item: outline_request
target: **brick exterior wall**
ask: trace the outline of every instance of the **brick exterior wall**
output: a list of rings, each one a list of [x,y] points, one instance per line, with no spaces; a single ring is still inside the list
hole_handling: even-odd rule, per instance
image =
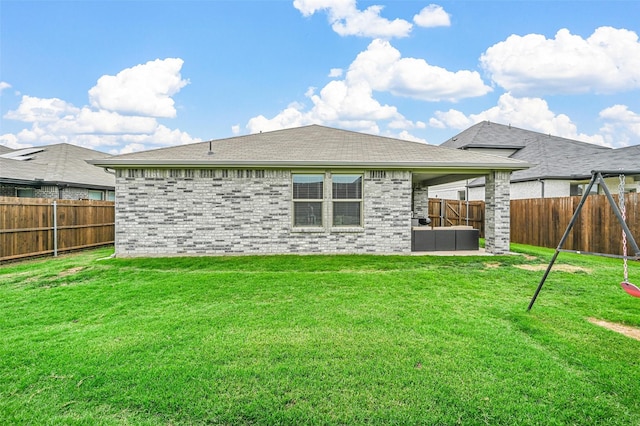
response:
[[[428,187],[416,186],[413,191],[413,213],[415,217],[426,218],[428,217],[428,200],[429,196]]]
[[[41,186],[40,188],[36,188],[35,191],[35,197],[38,198],[47,198],[58,199],[59,197],[59,190],[57,186]]]
[[[116,255],[122,257],[145,256],[247,254],[304,253],[409,253],[411,249],[411,173],[398,171],[363,171],[363,227],[352,228],[330,227],[330,218],[330,171],[325,172],[324,229],[292,228],[292,172],[285,170],[203,170],[121,169],[116,174]]]
[[[61,189],[57,186],[48,186],[33,187],[27,186],[0,186],[0,196],[16,197],[19,189],[33,189],[35,198],[63,199],[72,200],[76,200],[89,199],[89,189],[77,187],[64,187]],[[102,191],[105,195],[105,201],[106,199],[106,191]]]
[[[503,254],[509,252],[510,234],[510,172],[496,171],[488,175],[486,179],[485,203],[485,247],[487,252],[495,254]]]
[[[4,186],[0,185],[0,196],[7,197],[15,197],[16,195],[16,188],[13,186]]]

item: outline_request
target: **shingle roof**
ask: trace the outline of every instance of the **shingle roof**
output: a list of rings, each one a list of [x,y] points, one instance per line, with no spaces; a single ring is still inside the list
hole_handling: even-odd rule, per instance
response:
[[[499,146],[512,148],[518,146],[522,147],[515,152],[510,158],[522,160],[532,164],[531,168],[513,172],[512,181],[531,180],[541,178],[570,178],[590,176],[597,158],[603,154],[618,151],[606,147],[504,125],[491,122],[483,121],[473,126],[443,143],[441,146],[464,149],[470,147],[476,147],[480,146],[493,147]],[[603,160],[602,164],[603,168],[608,161]]]
[[[574,160],[581,163],[589,163],[591,170],[606,171],[613,171],[620,170],[629,172],[633,171],[637,172],[640,171],[640,145],[636,145],[623,148],[614,149],[598,153],[592,156],[585,156],[585,158],[578,157]]]
[[[337,129],[316,125],[307,126],[185,145],[116,156],[90,162],[97,165],[110,167],[161,166],[168,167],[172,165],[213,167],[218,166],[304,167],[352,167],[425,168],[436,167],[516,170],[528,167],[525,162],[497,156],[469,152],[419,143]]]
[[[37,149],[16,150],[3,154],[6,158],[0,157],[0,179],[6,181],[15,181],[34,182],[41,180],[47,183],[60,183],[83,187],[115,187],[115,177],[111,174],[106,173],[104,169],[88,164],[86,160],[93,159],[106,158],[111,155],[69,144],[56,144],[54,145],[42,146]]]
[[[0,155],[11,152],[14,150],[6,146],[0,144]]]

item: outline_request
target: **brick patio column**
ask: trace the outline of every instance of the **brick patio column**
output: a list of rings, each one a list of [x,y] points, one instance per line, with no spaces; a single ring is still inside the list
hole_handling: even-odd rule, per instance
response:
[[[419,185],[413,188],[413,211],[416,216],[421,217],[428,218],[428,187],[426,186]]]
[[[487,252],[495,254],[503,254],[509,252],[510,234],[510,172],[502,171],[494,171],[486,178],[485,197],[485,246]]]

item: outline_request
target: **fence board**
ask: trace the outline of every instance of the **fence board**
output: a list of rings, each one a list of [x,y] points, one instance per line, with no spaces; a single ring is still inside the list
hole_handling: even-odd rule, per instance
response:
[[[519,243],[552,248],[556,248],[562,237],[582,197],[573,197],[515,200],[511,200],[511,241]],[[589,195],[562,249],[618,255],[622,255],[622,229],[605,195]],[[637,193],[627,193],[625,197],[627,224],[636,241],[640,243],[640,224],[639,199]]]
[[[114,242],[115,203],[110,201],[78,200],[60,200],[32,198],[0,197],[0,261],[54,253],[54,237],[53,202],[56,201],[57,219],[57,250],[61,252],[110,244]]]
[[[511,242],[551,248],[556,248],[562,237],[580,201],[581,196],[572,197],[521,199],[511,201]],[[622,229],[605,195],[589,195],[579,216],[563,247],[564,249],[618,255],[622,255]],[[469,202],[468,214],[465,202],[456,200],[429,199],[429,213],[433,226],[447,226],[468,224],[481,231],[481,236],[484,236],[485,204],[481,201]],[[625,198],[627,224],[638,244],[640,244],[640,199],[638,193],[626,193]]]
[[[429,217],[432,221],[431,225],[436,227],[443,226],[447,226],[468,225],[480,231],[480,237],[484,236],[484,201],[472,201],[448,200],[437,198],[430,198],[428,207]]]

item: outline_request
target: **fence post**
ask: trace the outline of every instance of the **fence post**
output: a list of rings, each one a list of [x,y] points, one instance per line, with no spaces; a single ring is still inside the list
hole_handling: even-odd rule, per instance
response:
[[[54,251],[54,257],[57,257],[58,253],[58,248],[57,227],[57,202],[55,199],[53,202],[53,229]]]

